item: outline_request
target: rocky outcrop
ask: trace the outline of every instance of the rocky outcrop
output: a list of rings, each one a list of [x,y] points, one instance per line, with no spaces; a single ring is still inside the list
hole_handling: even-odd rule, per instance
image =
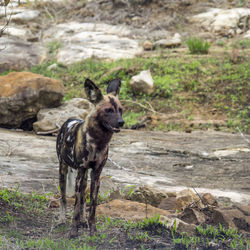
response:
[[[174,212],[180,212],[184,210],[185,208],[190,207],[197,207],[201,208],[204,207],[198,195],[193,192],[193,191],[189,189],[185,189],[179,192],[178,192],[176,197],[168,197],[162,200],[158,207],[162,209],[165,209]]]
[[[110,59],[131,58],[142,51],[142,50],[137,41],[126,37],[130,34],[130,30],[122,26],[115,26],[106,24],[82,23],[70,22],[72,23],[63,23],[52,27],[45,32],[45,40],[48,41],[54,39],[61,43],[61,47],[58,52],[57,56],[57,60],[62,63],[69,64],[93,57]]]
[[[0,76],[1,93],[0,94],[0,125],[6,127],[10,127],[17,128],[22,126],[24,122],[30,119],[35,119],[36,115],[40,109],[47,107],[51,108],[60,105],[63,95],[63,86],[61,81],[53,79],[48,78],[41,75],[35,74],[28,72],[13,72],[4,76]]]
[[[151,75],[150,70],[144,70],[146,71],[142,71],[137,75],[133,76],[129,84],[133,92],[136,94],[142,93],[149,94],[153,91],[154,87],[154,82]]]
[[[162,215],[164,216],[169,215],[169,211],[159,209],[154,207],[150,205],[146,205],[146,204],[133,201],[123,200],[116,199],[108,203],[102,204],[97,207],[97,215],[102,216],[107,216],[115,218],[121,218],[126,220],[137,221],[142,220],[147,217],[149,218],[154,216],[157,215]]]
[[[226,227],[236,228],[240,230],[244,230],[245,231],[250,232],[250,205],[246,206],[239,206],[235,208],[222,209],[220,208],[213,210],[212,215],[212,222],[217,225],[220,224]]]
[[[22,70],[28,67],[33,66],[41,62],[46,56],[46,50],[43,46],[31,43],[24,41],[19,38],[15,37],[1,37],[0,42],[0,48],[1,52],[0,61],[0,73],[10,70]],[[26,34],[23,29],[21,32],[20,29],[16,30],[10,29],[9,33],[10,32],[14,33],[15,35],[19,34],[18,37],[27,36],[28,30]]]
[[[203,13],[193,16],[190,20],[193,22],[197,23],[206,30],[222,36],[227,36],[232,37],[235,35],[240,34],[245,32],[249,29],[248,24],[249,26],[250,9],[244,8],[222,9],[212,8],[207,11],[208,12]]]
[[[80,98],[73,98],[71,100],[56,108],[50,109],[42,109],[38,112],[37,117],[37,122],[33,123],[33,128],[35,132],[39,134],[52,133],[57,131],[67,119],[72,118],[83,119],[83,121],[93,106],[88,100]]]

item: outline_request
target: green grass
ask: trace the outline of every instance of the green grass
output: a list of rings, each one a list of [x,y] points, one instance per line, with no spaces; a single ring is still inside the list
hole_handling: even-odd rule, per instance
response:
[[[120,96],[124,109],[125,126],[130,127],[144,119],[148,114],[152,114],[148,103],[152,104],[155,111],[167,114],[187,112],[189,114],[183,117],[188,121],[192,121],[195,117],[193,112],[198,109],[203,109],[206,116],[208,113],[208,108],[217,110],[217,112],[226,116],[226,126],[219,129],[230,131],[234,130],[238,127],[244,132],[250,133],[249,121],[250,83],[250,61],[246,56],[236,64],[232,63],[230,57],[230,51],[226,51],[224,56],[220,57],[216,55],[202,56],[191,56],[187,54],[173,57],[163,53],[149,58],[138,57],[134,59],[123,59],[115,61],[106,61],[93,58],[71,65],[67,65],[59,64],[53,59],[31,68],[32,72],[41,74],[45,76],[62,80],[65,87],[65,91],[64,102],[75,97],[85,97],[83,85],[85,78],[89,77],[105,91],[108,81],[117,77],[121,78],[122,82]],[[129,82],[134,75],[146,69],[150,69],[155,85],[155,89],[153,93],[149,95],[133,93],[130,87]],[[183,125],[172,121],[161,121],[149,129],[156,130],[184,130]],[[53,54],[58,45],[52,42],[51,48]],[[49,66],[56,63],[58,66],[53,69],[49,70]],[[208,116],[208,120],[214,118]]]
[[[206,41],[204,41],[200,38],[198,38],[192,37],[187,40],[187,45],[189,50],[191,54],[208,54],[210,46],[210,43]]]

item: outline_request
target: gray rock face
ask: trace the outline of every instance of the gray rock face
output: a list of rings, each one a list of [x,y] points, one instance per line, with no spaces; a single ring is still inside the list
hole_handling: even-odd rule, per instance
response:
[[[63,88],[62,83],[58,80],[48,78],[40,75],[27,72],[13,72],[4,76],[0,76],[0,84],[1,88],[0,99],[0,124],[3,126],[16,128],[21,126],[23,122],[29,119],[35,118],[37,113],[41,108],[50,107],[54,107],[60,105],[63,95]]]
[[[110,147],[109,157],[119,165],[115,165],[108,161],[103,171],[102,175],[110,176],[113,181],[123,186],[130,185],[149,185],[167,192],[178,192],[182,190],[186,187],[195,187],[198,193],[210,193],[216,197],[228,197],[234,202],[241,202],[249,205],[250,199],[249,192],[246,191],[250,183],[250,175],[246,173],[249,168],[250,157],[249,152],[242,152],[240,151],[236,154],[228,154],[227,156],[215,157],[214,153],[220,148],[229,148],[236,145],[240,145],[245,146],[240,135],[217,132],[194,132],[190,134],[173,132],[169,133],[159,132],[125,130],[120,133],[114,135]],[[58,192],[55,183],[58,183],[58,160],[56,154],[56,137],[38,136],[33,134],[0,129],[0,179],[3,187],[15,187],[15,185],[20,184],[20,191],[30,192],[35,190],[38,192]],[[186,165],[193,165],[193,169],[186,169]]]
[[[1,37],[0,42],[0,48],[1,52],[0,61],[0,73],[1,73],[8,70],[21,70],[27,67],[29,67],[35,65],[39,63],[45,58],[46,54],[46,49],[43,47],[39,45],[23,41],[17,38],[11,38]]]
[[[81,98],[74,98],[69,101],[58,107],[53,109],[42,109],[38,112],[37,117],[38,121],[34,123],[33,124],[34,131],[39,134],[40,133],[49,133],[58,130],[67,119],[73,117],[78,119],[82,119],[84,120],[87,115],[94,105],[89,102],[89,101]]]
[[[133,76],[129,84],[135,94],[142,93],[149,94],[153,91],[154,87],[154,82],[151,75],[150,70],[146,70],[141,72],[137,75]]]
[[[249,28],[248,26],[248,22],[246,25],[245,20],[246,22],[250,15],[250,9],[245,8],[223,9],[212,8],[207,11],[207,12],[196,15],[191,18],[191,21],[194,22],[198,23],[206,30],[220,35],[233,36],[236,34],[239,34],[244,32]]]
[[[131,58],[142,51],[142,49],[139,45],[137,41],[127,38],[130,33],[128,29],[122,26],[114,26],[106,24],[82,23],[70,22],[72,23],[67,23],[59,24],[51,28],[45,32],[45,41],[56,40],[62,42],[62,47],[59,51],[57,57],[58,61],[62,63],[69,64],[86,59],[92,57],[114,59],[127,58]]]

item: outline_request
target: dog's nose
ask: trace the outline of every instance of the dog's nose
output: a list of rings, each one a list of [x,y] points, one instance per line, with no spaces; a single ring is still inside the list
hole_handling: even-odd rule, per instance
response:
[[[122,127],[124,124],[125,123],[123,119],[119,119],[121,120],[118,120],[118,123],[119,127]]]

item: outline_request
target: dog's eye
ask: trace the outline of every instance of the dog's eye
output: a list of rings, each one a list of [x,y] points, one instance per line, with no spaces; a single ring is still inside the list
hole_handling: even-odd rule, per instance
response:
[[[108,108],[104,110],[106,111],[104,112],[109,113],[113,113],[115,111],[111,108]]]

